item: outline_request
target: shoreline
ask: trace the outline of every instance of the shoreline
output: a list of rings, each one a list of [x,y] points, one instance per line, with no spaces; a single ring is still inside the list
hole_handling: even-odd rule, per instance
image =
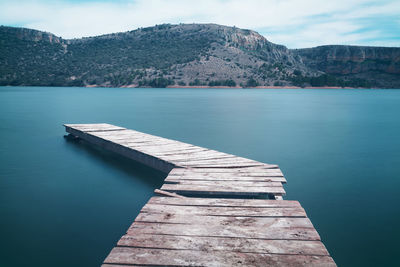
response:
[[[266,86],[248,87],[234,86],[236,87],[222,86],[209,86],[205,85],[197,86],[185,86],[175,85],[171,85],[164,88],[186,88],[191,89],[189,88],[206,89],[378,89],[380,88],[376,88],[354,87],[343,87],[329,86],[313,87],[309,87],[287,86]],[[118,88],[138,88],[138,85],[125,85],[127,86],[122,86]],[[88,87],[102,87],[100,86],[85,86]],[[143,88],[151,88],[149,87],[140,87]]]
[[[202,88],[206,89],[210,88],[231,89],[379,89],[377,88],[366,88],[358,87],[360,88],[354,87],[338,87],[332,86],[312,87],[308,87],[288,86],[267,86],[247,87],[242,87],[238,86],[234,87],[222,86],[186,86],[172,85],[170,86],[165,87],[168,88]]]
[[[185,89],[183,88],[194,89],[400,89],[400,88],[387,88],[365,87],[338,87],[332,86],[312,87],[308,87],[286,86],[268,86],[246,87],[242,87],[238,86],[234,87],[222,86],[186,86],[172,85],[165,87],[149,87],[145,86],[141,87],[138,87],[138,85],[127,85],[116,87],[100,85],[96,85],[74,86],[61,86],[39,85],[5,85],[0,87],[74,87],[79,88],[77,87],[85,88],[180,88]]]

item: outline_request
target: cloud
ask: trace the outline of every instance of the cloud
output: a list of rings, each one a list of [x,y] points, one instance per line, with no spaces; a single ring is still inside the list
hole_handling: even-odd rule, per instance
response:
[[[178,0],[143,0],[129,1],[125,0],[115,1],[33,1],[23,0],[18,2],[14,1],[2,0],[0,4],[0,23],[6,25],[22,26],[51,32],[64,38],[76,38],[131,30],[142,27],[165,23],[215,23],[257,30],[271,41],[284,44],[290,47],[302,47],[333,43],[338,44],[368,44],[379,43],[379,38],[383,39],[382,43],[400,46],[400,37],[395,34],[388,34],[387,26],[395,29],[399,28],[400,1],[341,0],[331,1],[309,0],[246,0],[204,0],[200,1]],[[380,28],[378,24],[370,21],[380,17],[393,18],[392,24],[386,24]]]

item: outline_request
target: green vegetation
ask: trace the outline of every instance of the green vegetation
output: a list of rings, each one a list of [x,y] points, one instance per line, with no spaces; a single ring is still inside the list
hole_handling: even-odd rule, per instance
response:
[[[178,84],[180,86],[186,86],[187,84],[183,81],[179,81]]]
[[[248,80],[246,84],[246,87],[254,87],[259,86],[259,83],[252,77],[249,79]]]
[[[147,87],[160,88],[164,88],[170,85],[171,85],[175,84],[173,80],[172,79],[168,79],[161,77],[159,78],[157,78],[149,80],[144,79],[144,80],[139,81],[139,87]]]
[[[206,85],[205,83],[200,81],[199,79],[195,79],[194,81],[190,82],[189,81],[189,86],[202,86]]]
[[[313,87],[321,87],[325,86],[336,87],[356,87],[356,88],[360,87],[367,88],[371,87],[371,84],[367,80],[363,79],[355,78],[347,80],[342,79],[328,74],[323,74],[315,77],[311,77],[303,76],[300,74],[290,79],[292,83],[296,86],[304,87],[309,84]]]
[[[87,84],[99,84],[107,82],[113,86],[118,86],[130,84],[136,79],[141,79],[137,71],[151,68],[162,70],[166,73],[171,66],[198,60],[199,55],[206,52],[216,37],[209,33],[196,31],[187,31],[183,34],[177,30],[171,29],[171,25],[161,25],[154,27],[140,29],[126,33],[108,35],[91,38],[86,38],[67,41],[60,39],[60,43],[51,42],[47,40],[36,40],[42,33],[38,31],[0,26],[0,85],[40,85],[81,86]],[[164,86],[164,81],[154,81],[154,84]]]
[[[236,87],[236,82],[234,80],[230,79],[226,80],[223,80],[211,81],[207,84],[210,86],[221,86]]]

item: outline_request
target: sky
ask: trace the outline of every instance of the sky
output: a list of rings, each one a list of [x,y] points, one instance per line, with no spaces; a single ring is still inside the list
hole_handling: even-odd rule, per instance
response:
[[[400,47],[400,0],[195,0],[116,0],[112,1],[102,0],[41,0],[0,0],[0,25],[25,27],[49,32],[67,39],[94,36],[108,33],[128,31],[143,27],[166,23],[213,23],[255,30],[272,42],[285,45],[290,48],[300,48],[331,44],[390,46]]]

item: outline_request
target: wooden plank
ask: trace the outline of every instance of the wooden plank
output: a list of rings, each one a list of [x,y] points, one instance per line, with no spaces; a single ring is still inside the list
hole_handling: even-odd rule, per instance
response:
[[[151,139],[139,137],[135,137],[130,135],[118,135],[116,134],[112,135],[110,134],[105,136],[104,134],[97,134],[100,132],[96,132],[94,133],[89,133],[91,134],[102,139],[112,142],[127,146],[141,146],[160,145],[158,144],[167,145],[165,144],[174,145],[188,145],[176,141],[165,139]],[[118,133],[121,132],[122,131],[118,131]],[[113,133],[117,133],[117,132],[111,132]],[[105,132],[101,132],[99,133],[103,133]]]
[[[237,226],[241,227],[248,226],[257,227],[264,230],[268,228],[313,228],[313,226],[309,219],[304,217],[257,217],[235,216],[209,216],[205,215],[197,216],[183,214],[161,213],[147,213],[143,212],[136,217],[135,222],[150,223],[156,223],[179,224],[174,227],[179,227],[180,224],[186,224],[191,225],[194,227],[206,227],[223,225],[226,226]]]
[[[171,170],[170,175],[178,174],[193,173],[203,173],[205,172],[210,175],[213,174],[219,174],[217,175],[234,173],[238,175],[245,174],[243,175],[248,175],[252,174],[257,175],[267,175],[271,174],[275,175],[276,174],[283,175],[280,169],[265,169],[258,167],[249,167],[247,168],[241,168],[229,170],[227,170],[223,168],[206,169],[190,169],[186,168],[182,169],[183,168],[174,170],[176,169]]]
[[[115,134],[123,131],[118,131],[116,132],[107,132],[108,133],[115,133],[112,135],[110,134],[106,135],[104,134],[105,132],[101,132],[89,133],[106,140],[121,143],[130,143],[134,144],[139,143],[137,144],[152,143],[168,143],[175,144],[176,142],[177,141],[168,140],[150,139],[129,135],[123,135]]]
[[[153,153],[153,155],[158,156],[162,156],[173,155],[171,156],[178,155],[184,155],[188,154],[202,152],[207,151],[209,150],[205,148],[197,147],[194,146],[189,148],[184,149],[172,150],[164,150],[166,149],[155,150]]]
[[[233,156],[237,157],[235,155],[229,154],[214,150],[208,149],[205,151],[200,153],[196,153],[196,155],[201,156],[219,155],[224,156]],[[190,153],[189,154],[190,156]]]
[[[237,238],[267,239],[280,240],[303,240],[320,241],[320,237],[314,228],[281,228],[277,227],[262,229],[258,227],[249,226],[223,225],[210,225],[206,227],[199,227],[199,224],[195,225],[158,223],[149,223],[135,222],[127,231],[127,235],[134,235],[138,233],[147,234],[155,234],[193,236]]]
[[[120,132],[125,131],[125,129],[115,128],[111,127],[109,128],[105,128],[93,129],[91,128],[79,129],[86,133],[103,132]]]
[[[141,212],[154,213],[167,213],[171,214],[192,215],[217,216],[234,216],[257,217],[306,217],[306,214],[303,208],[299,207],[280,208],[246,207],[218,207],[208,206],[210,207],[202,206],[179,206],[179,208],[169,205],[155,204],[151,204],[147,203],[142,209]]]
[[[78,129],[83,128],[95,128],[114,127],[123,128],[121,127],[105,123],[95,123],[93,124],[64,124],[64,126]],[[123,129],[125,129],[124,127]]]
[[[133,235],[124,235],[118,242],[117,246],[129,247],[167,249],[182,250],[204,250],[205,248],[209,251],[233,251],[245,253],[250,253],[304,255],[329,256],[329,254],[324,245],[319,241],[285,240],[273,240],[255,239],[211,237],[189,236],[154,235],[149,235],[140,233]]]
[[[176,165],[188,168],[230,168],[236,168],[252,166],[259,166],[259,163],[250,161],[245,161],[237,160],[234,158],[215,158],[217,159],[212,159],[198,160],[194,159],[192,160],[190,159],[177,161],[168,159],[168,161],[172,162]]]
[[[226,178],[228,179],[234,177],[245,177],[262,178],[277,177],[284,178],[284,176],[279,174],[264,173],[249,173],[231,172],[232,169],[227,169],[227,173],[216,173],[212,172],[213,168],[209,169],[200,169],[203,171],[197,172],[195,171],[191,171],[179,173],[172,173],[172,171],[167,175],[170,177],[201,177],[222,178]],[[208,173],[207,170],[211,170]]]
[[[191,180],[183,180],[178,179],[174,180],[168,180],[168,182],[173,184],[188,185],[200,185],[215,186],[219,186],[240,187],[244,187],[248,186],[255,187],[255,186],[260,187],[282,187],[282,183],[280,182],[275,182],[243,181],[213,181],[205,180],[207,181]]]
[[[124,131],[110,132],[104,131],[106,132],[97,132],[91,133],[91,134],[105,139],[115,137],[126,137],[139,138],[147,136],[145,135],[139,135],[131,132],[133,131],[127,129]]]
[[[216,163],[204,164],[192,164],[188,163],[188,164],[183,163],[179,163],[180,168],[181,167],[198,168],[209,168],[207,169],[216,168],[227,168],[225,169],[235,168],[248,167],[259,166],[258,164],[244,163],[224,163],[220,164]]]
[[[65,124],[64,126],[72,128],[79,130],[83,132],[102,131],[111,131],[128,130],[125,128],[116,126],[108,124],[95,124],[79,125]]]
[[[211,155],[213,154],[207,155],[198,155],[198,153],[194,153],[193,155],[189,156],[181,156],[181,155],[178,157],[174,155],[168,155],[160,156],[160,158],[165,158],[171,161],[179,163],[180,162],[186,162],[184,163],[190,162],[205,161],[209,161],[213,160],[213,161],[222,159],[226,160],[229,159],[233,159],[237,158],[233,155],[225,155],[217,154]]]
[[[128,140],[122,139],[117,139],[115,140],[111,139],[107,141],[109,141],[125,146],[130,148],[137,149],[143,149],[155,147],[161,146],[159,147],[166,147],[168,148],[174,146],[176,147],[177,145],[171,142],[161,141],[141,142],[132,142]]]
[[[165,184],[160,188],[163,190],[173,192],[187,193],[208,194],[216,193],[235,195],[249,195],[272,194],[285,194],[285,190],[281,187],[272,187],[264,186],[266,187],[252,186],[236,186],[227,184],[225,185],[196,185],[174,184]]]
[[[194,159],[189,162],[193,165],[213,164],[219,164],[230,163],[228,164],[235,163],[245,163],[260,166],[262,165],[262,163],[255,161],[252,160],[239,158],[235,156],[228,158],[222,158],[211,160],[196,160]]]
[[[242,199],[220,198],[189,198],[181,199],[161,197],[153,197],[147,202],[150,204],[174,205],[177,206],[203,206],[226,207],[243,207],[241,208],[250,207],[277,208],[281,208],[290,207],[300,208],[301,206],[299,202],[290,200],[279,201],[264,199]]]
[[[128,141],[135,142],[139,140],[143,141],[154,142],[163,142],[174,143],[178,144],[182,142],[180,142],[163,138],[149,138],[149,137],[132,134],[126,131],[118,131],[112,132],[99,132],[89,133],[101,138],[102,138],[106,140],[117,140],[115,141],[122,140],[120,141],[126,140]]]
[[[136,144],[130,144],[126,147],[137,149],[140,149],[144,151],[144,152],[149,151],[147,152],[152,152],[155,150],[159,151],[163,149],[164,150],[171,150],[169,151],[176,150],[181,150],[191,148],[193,148],[193,146],[184,144],[140,144],[142,145]]]
[[[165,196],[180,198],[186,198],[186,197],[179,195],[175,193],[172,193],[157,189],[156,189],[153,191],[157,194]]]
[[[184,181],[244,181],[265,182],[277,182],[286,183],[286,179],[283,177],[257,177],[235,176],[231,177],[227,176],[226,177],[206,176],[191,176],[187,175],[189,176],[167,176],[167,178],[163,181],[167,182],[180,181],[186,180]]]
[[[259,162],[263,165],[252,167],[244,167],[239,170],[239,169],[236,171],[243,172],[247,172],[252,171],[257,172],[262,171],[260,172],[268,171],[272,171],[280,168],[276,165],[269,165]],[[223,168],[218,169],[217,167],[215,170],[215,172],[222,172],[224,171]],[[269,167],[272,166],[274,167]]]
[[[284,176],[278,173],[253,173],[233,172],[222,173],[207,172],[208,169],[202,169],[202,171],[200,172],[193,171],[187,172],[185,172],[181,174],[173,173],[169,173],[169,176],[175,176],[179,177],[186,176],[200,176],[219,177],[227,177],[225,178],[234,177],[282,177]]]
[[[284,178],[284,176],[277,174],[255,174],[237,173],[233,172],[221,173],[208,173],[204,171],[202,172],[189,172],[181,174],[173,174],[169,173],[168,176],[171,177],[181,178],[186,177],[184,178],[197,177],[204,177],[204,178],[208,177],[213,178],[217,178],[221,179],[224,178],[228,179],[235,178],[249,177],[254,179],[261,178]]]
[[[210,169],[205,168],[203,169],[191,169],[187,171],[178,171],[172,170],[169,174],[169,176],[179,176],[177,177],[186,176],[200,176],[221,177],[230,177],[234,176],[241,177],[283,177],[283,174],[280,172],[259,172],[257,173],[247,172],[231,171],[236,169],[229,169],[226,173],[220,172],[214,172]]]
[[[162,137],[156,136],[149,134],[137,131],[130,129],[126,129],[126,131],[119,133],[124,135],[128,134],[134,136],[147,138],[160,139],[168,139]],[[108,133],[104,132],[105,133],[100,133],[105,136],[106,136],[112,133]],[[117,127],[119,126],[114,126]],[[170,140],[169,138],[168,140]]]
[[[226,156],[235,156],[233,155],[217,151],[204,148],[206,150],[199,152],[191,152],[180,154],[175,154],[170,156],[178,157],[195,156],[213,156],[217,155]]]
[[[103,262],[107,264],[126,264],[162,266],[328,266],[336,266],[332,259],[328,256],[289,255],[250,253],[244,253],[221,251],[210,251],[205,248],[202,250],[169,250],[145,248],[121,247],[115,247]]]

